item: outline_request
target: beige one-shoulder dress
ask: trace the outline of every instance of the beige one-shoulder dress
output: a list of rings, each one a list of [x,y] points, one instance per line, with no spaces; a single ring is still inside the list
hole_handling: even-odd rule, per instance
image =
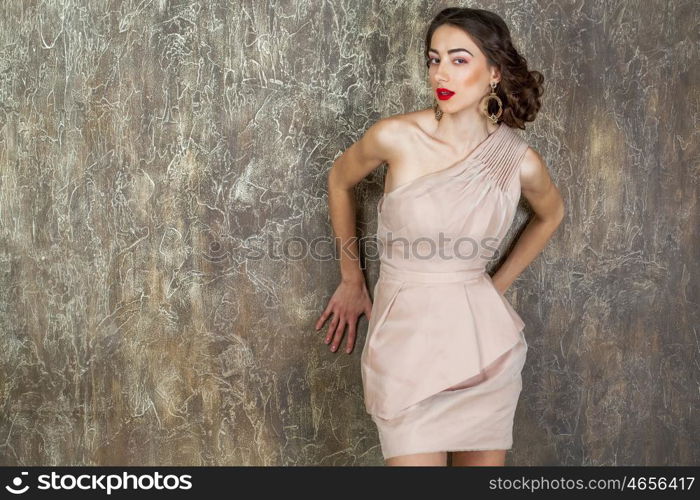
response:
[[[379,201],[377,237],[380,251],[380,274],[374,287],[372,312],[361,357],[361,369],[365,407],[377,427],[384,458],[425,452],[511,449],[513,419],[522,386],[521,371],[525,363],[527,344],[523,332],[524,322],[505,298],[497,291],[485,269],[487,263],[495,257],[500,244],[514,218],[520,194],[519,163],[528,146],[515,129],[502,124],[464,158],[443,169],[423,175],[384,194]]]

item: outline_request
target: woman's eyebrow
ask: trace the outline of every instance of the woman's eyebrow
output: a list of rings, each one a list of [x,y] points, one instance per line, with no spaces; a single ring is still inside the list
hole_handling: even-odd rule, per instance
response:
[[[449,54],[462,51],[467,52],[470,56],[474,57],[472,53],[466,49],[462,48],[453,48],[455,49],[450,49],[446,52]],[[439,54],[440,53],[436,50],[430,47],[429,52],[433,52],[437,54]]]

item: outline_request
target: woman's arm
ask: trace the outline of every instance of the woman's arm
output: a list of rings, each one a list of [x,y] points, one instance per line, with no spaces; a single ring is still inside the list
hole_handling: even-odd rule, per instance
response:
[[[364,282],[364,277],[359,266],[358,247],[356,236],[356,206],[353,188],[372,171],[383,163],[391,160],[398,121],[387,118],[378,121],[367,130],[361,139],[350,146],[340,157],[335,160],[328,176],[329,209],[332,226],[340,256],[340,268],[342,280],[351,283]]]
[[[565,212],[565,205],[557,188],[552,181],[545,163],[540,153],[529,147],[522,160],[520,167],[520,178],[522,194],[528,201],[533,209],[535,214],[522,233],[508,256],[492,278],[494,285],[502,295],[506,290],[543,249],[564,218]]]
[[[349,329],[345,352],[351,352],[356,336],[356,324],[359,316],[364,313],[369,319],[372,305],[361,268],[359,264],[359,247],[356,235],[356,203],[354,195],[354,187],[372,171],[383,163],[392,161],[397,141],[400,124],[396,119],[385,118],[378,121],[367,130],[362,138],[349,147],[333,164],[328,176],[329,211],[337,250],[340,256],[340,266],[341,282],[316,324],[316,330],[320,329],[331,314],[333,315],[325,340],[326,344],[333,340],[330,350],[335,352],[342,340],[347,323]]]

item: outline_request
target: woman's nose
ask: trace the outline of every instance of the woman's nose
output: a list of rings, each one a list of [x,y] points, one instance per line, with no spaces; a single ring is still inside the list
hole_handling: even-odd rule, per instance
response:
[[[435,78],[438,83],[438,84],[443,83],[449,81],[449,76],[447,73],[445,68],[441,65],[439,65],[437,69],[435,74]]]

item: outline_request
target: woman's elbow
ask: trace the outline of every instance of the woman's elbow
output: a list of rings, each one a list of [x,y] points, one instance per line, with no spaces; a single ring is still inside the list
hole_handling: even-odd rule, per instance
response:
[[[327,186],[329,191],[332,189],[337,189],[340,181],[339,176],[339,170],[337,160],[332,165],[328,172],[327,177]]]
[[[543,213],[535,213],[534,217],[541,222],[551,226],[555,229],[561,224],[566,214],[566,210],[564,204],[560,202],[556,207],[549,210]]]
[[[348,181],[347,177],[342,170],[342,167],[337,159],[327,173],[327,186],[329,191],[334,190],[340,190],[349,191],[353,189],[354,185]]]
[[[555,219],[558,227],[558,225],[560,225],[565,217],[566,213],[566,207],[563,201],[564,200],[561,200],[555,213]]]

